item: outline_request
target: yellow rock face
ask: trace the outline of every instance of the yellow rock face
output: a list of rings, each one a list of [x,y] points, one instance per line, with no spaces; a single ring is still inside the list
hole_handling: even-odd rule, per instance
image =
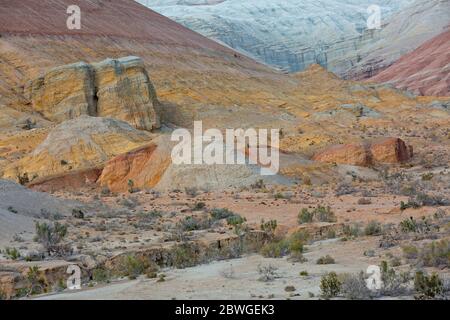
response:
[[[76,119],[64,122],[52,130],[44,141],[31,152],[20,160],[6,167],[4,177],[15,180],[26,175],[30,181],[40,178],[63,174],[72,171],[100,167],[109,159],[117,155],[131,150],[150,142],[154,136],[146,131],[139,131],[123,121],[107,118],[98,118],[86,116],[82,116]]]
[[[160,123],[154,107],[158,103],[156,93],[145,68],[143,61],[137,57],[127,57],[115,60],[109,59],[93,65],[82,62],[66,65],[52,69],[43,76],[27,83],[24,90],[24,95],[32,104],[33,109],[51,121],[60,122],[76,118],[82,115],[107,117],[119,119],[127,122],[139,129],[148,130],[159,128]]]
[[[150,80],[145,68],[143,61],[137,57],[128,57],[116,60],[109,59],[94,65],[95,71],[95,85],[97,89],[96,97],[97,99],[97,115],[103,117],[109,117],[119,119],[127,122],[139,129],[146,130],[151,130],[160,126],[159,119],[155,111],[154,106],[157,102],[156,92]]]
[[[94,75],[92,66],[82,62],[54,68],[43,76],[29,82],[25,88],[25,96],[31,100],[33,108],[42,114],[48,119],[52,121],[60,122],[77,117],[81,115],[88,115],[95,116],[96,112],[96,105],[94,100],[95,94],[94,79]]]

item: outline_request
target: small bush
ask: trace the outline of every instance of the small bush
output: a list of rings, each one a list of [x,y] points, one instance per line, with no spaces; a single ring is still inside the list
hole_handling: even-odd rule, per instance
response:
[[[355,238],[361,235],[361,229],[359,225],[355,224],[351,225],[344,225],[343,230],[344,235],[347,237],[351,238]]]
[[[18,260],[21,256],[20,252],[15,248],[12,248],[6,247],[3,253],[6,257],[8,259],[14,260]]]
[[[231,216],[235,215],[235,213],[226,208],[220,208],[222,209],[215,208],[213,209],[212,209],[210,214],[211,216],[214,220],[219,220],[226,219]]]
[[[375,221],[370,221],[367,225],[364,230],[364,234],[367,236],[376,236],[381,234],[382,232],[382,227],[380,223]]]
[[[331,264],[335,264],[335,260],[330,255],[326,255],[319,258],[316,262],[316,264],[321,265]]]
[[[261,281],[265,282],[272,281],[277,277],[276,271],[278,270],[277,268],[271,265],[260,265],[262,264],[258,265],[258,270],[257,270],[260,276],[258,280]]]
[[[40,272],[38,266],[31,266],[28,271],[27,276],[28,288],[29,290],[27,295],[32,295],[41,294],[45,292],[46,292],[47,285],[44,278],[43,277]]]
[[[261,253],[264,257],[269,258],[280,258],[286,256],[289,252],[289,243],[285,239],[281,239],[283,240],[273,241],[265,244],[261,249]]]
[[[196,187],[192,187],[190,188],[185,188],[185,192],[189,197],[193,198],[197,197],[199,193],[197,188]]]
[[[260,227],[262,231],[266,232],[266,233],[272,240],[275,236],[275,233],[278,225],[277,220],[271,220],[267,222],[266,223],[264,219],[261,222],[261,223]]]
[[[298,216],[298,223],[301,224],[313,222],[315,221],[320,222],[334,222],[338,221],[334,213],[332,212],[330,207],[326,207],[319,205],[311,211],[305,208],[302,209]]]
[[[397,296],[402,295],[408,293],[408,285],[410,281],[410,276],[409,272],[397,273],[395,269],[389,266],[386,261],[382,261],[381,266],[380,264],[382,285],[381,294],[389,296]]]
[[[330,272],[323,276],[322,276],[320,284],[321,294],[321,296],[325,298],[326,299],[332,298],[338,296],[341,290],[341,288],[342,284],[337,275],[335,272]]]
[[[313,212],[309,212],[308,209],[304,208],[303,208],[299,214],[298,217],[298,223],[301,224],[309,223],[313,222],[314,215]]]
[[[50,224],[37,222],[35,226],[36,234],[34,240],[42,245],[48,254],[57,253],[61,252],[61,248],[60,244],[62,240],[66,237],[67,233],[67,226],[61,224],[57,222],[52,225]]]
[[[343,296],[347,299],[354,300],[367,300],[371,298],[372,292],[368,288],[363,271],[357,275],[346,275],[342,281],[341,292]]]
[[[418,295],[416,295],[416,299],[431,299],[435,298],[439,296],[443,293],[443,282],[435,272],[430,276],[421,271],[417,271],[415,275],[414,280],[414,287]]]
[[[430,267],[450,267],[450,242],[445,239],[438,241],[434,241],[430,244],[426,244],[420,251],[419,256],[419,261],[423,266]]]
[[[299,275],[304,277],[309,275],[307,271],[301,271],[299,274]]]
[[[106,282],[108,282],[111,276],[109,270],[106,269],[102,267],[96,267],[92,272],[92,280],[93,280],[99,283]]]
[[[126,276],[130,279],[136,279],[138,276],[147,272],[157,270],[157,266],[153,263],[145,259],[140,257],[136,257],[135,255],[128,255],[122,257],[119,263],[119,274],[122,276]],[[103,276],[100,270],[99,272],[99,276]]]

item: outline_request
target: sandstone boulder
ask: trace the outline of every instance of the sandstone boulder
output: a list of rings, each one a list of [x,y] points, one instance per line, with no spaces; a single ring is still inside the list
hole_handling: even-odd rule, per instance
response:
[[[404,141],[398,138],[385,138],[376,141],[371,144],[370,149],[371,156],[374,162],[385,163],[400,163],[405,162],[411,159],[413,155],[413,151],[412,146],[407,146]]]
[[[313,160],[321,162],[341,164],[346,164],[358,166],[368,166],[371,162],[370,155],[367,149],[367,146],[363,144],[347,144],[345,145],[336,145],[328,148],[314,155]]]
[[[96,113],[94,78],[94,72],[92,66],[83,62],[63,66],[52,69],[43,76],[29,82],[25,88],[25,95],[32,103],[33,108],[52,121],[60,122],[77,117],[81,115],[89,115],[94,116]]]
[[[139,129],[147,130],[151,130],[160,126],[158,117],[154,107],[157,102],[156,92],[145,68],[144,63],[139,57],[126,57],[119,59],[109,59],[94,65],[95,73],[95,85],[97,89],[97,115],[103,117],[113,117],[127,122]]]
[[[149,143],[153,137],[152,133],[135,129],[127,123],[116,119],[84,116],[75,119],[63,122],[52,130],[44,141],[40,144],[29,154],[5,169],[3,177],[15,180],[26,174],[31,182],[37,179],[59,175],[78,170],[103,167],[104,163],[115,156]]]
[[[413,151],[412,146],[407,146],[405,142],[398,138],[384,138],[375,141],[358,144],[353,144],[337,145],[329,147],[313,156],[312,160],[321,162],[341,164],[346,164],[360,166],[368,166],[377,163],[385,163],[392,164],[405,162],[411,159],[413,155]]]

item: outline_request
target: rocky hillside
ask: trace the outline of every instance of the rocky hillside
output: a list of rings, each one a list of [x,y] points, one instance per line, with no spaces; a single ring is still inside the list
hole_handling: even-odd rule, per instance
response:
[[[409,90],[417,94],[440,96],[450,96],[450,30],[449,30],[430,40],[409,54],[404,56],[391,66],[374,77],[369,81],[391,83],[397,87]]]
[[[173,19],[194,30],[228,45],[268,64],[291,71],[303,70],[311,64],[318,63],[324,66],[328,65],[334,60],[354,50],[353,42],[358,42],[363,30],[367,27],[368,7],[375,4],[380,5],[382,12],[382,17],[385,21],[391,14],[397,12],[412,3],[412,0],[393,1],[389,0],[368,1],[338,0],[293,0],[250,0],[242,1],[236,0],[214,1],[175,1],[143,0],[142,3],[147,4],[153,9]],[[345,39],[345,45],[341,44]]]

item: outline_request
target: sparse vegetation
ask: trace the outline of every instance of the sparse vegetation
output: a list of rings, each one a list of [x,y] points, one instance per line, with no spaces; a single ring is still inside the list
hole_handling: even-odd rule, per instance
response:
[[[345,275],[343,278],[340,292],[346,299],[353,300],[366,300],[371,299],[372,295],[371,290],[367,286],[367,285],[364,273],[360,271],[360,273],[356,275],[350,274],[352,275]]]
[[[367,236],[374,236],[381,235],[382,231],[382,227],[380,223],[376,221],[370,221],[366,226],[364,230],[364,234]]]
[[[265,282],[272,281],[277,277],[276,271],[279,269],[275,267],[269,264],[270,265],[263,265],[259,264],[257,270],[260,276],[258,280],[261,281]]]
[[[332,212],[330,207],[326,207],[319,205],[311,211],[305,208],[302,209],[298,216],[298,223],[301,224],[315,222],[328,222],[332,223],[337,221],[337,219],[334,213]]]
[[[316,264],[322,265],[331,264],[335,264],[335,260],[329,255],[325,255],[327,256],[323,256],[318,259],[317,258]]]
[[[16,260],[20,259],[21,258],[21,254],[20,253],[16,248],[12,248],[6,247],[4,251],[2,252],[6,257],[7,259]]]
[[[442,281],[436,273],[429,275],[422,271],[417,271],[414,278],[414,287],[417,293],[415,297],[417,299],[433,299],[443,294],[444,289]]]
[[[335,272],[331,272],[322,276],[320,284],[321,294],[322,298],[329,299],[338,296],[341,291],[341,288],[342,284],[337,275]]]
[[[62,255],[67,253],[68,247],[61,245],[62,240],[66,237],[67,233],[67,226],[61,224],[57,222],[53,224],[41,223],[37,222],[35,226],[36,234],[34,240],[42,245],[46,251],[49,255],[53,254]]]

